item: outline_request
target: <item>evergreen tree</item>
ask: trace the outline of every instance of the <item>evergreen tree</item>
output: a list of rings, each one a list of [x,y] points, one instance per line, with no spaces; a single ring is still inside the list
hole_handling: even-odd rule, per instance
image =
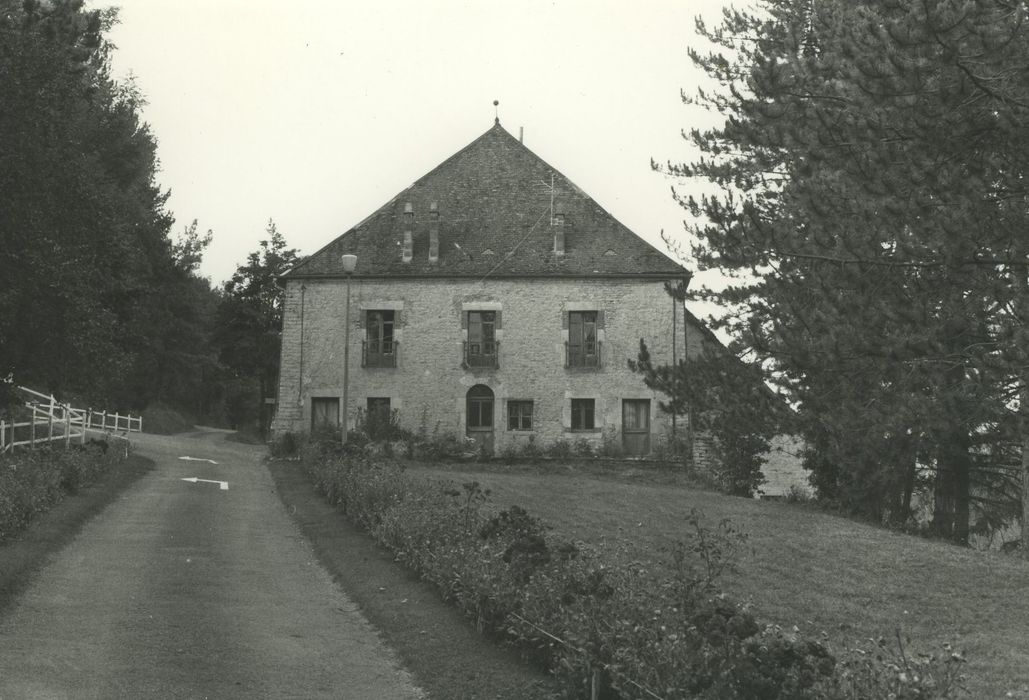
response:
[[[997,0],[932,0],[918,3],[892,0],[766,0],[755,14],[727,10],[720,26],[697,28],[721,50],[691,59],[725,89],[689,98],[726,115],[723,127],[688,134],[705,155],[695,163],[669,166],[676,175],[705,178],[721,186],[722,194],[682,201],[702,222],[693,228],[697,264],[729,272],[733,281],[723,290],[700,293],[732,310],[720,321],[797,403],[818,490],[871,517],[898,522],[908,519],[915,482],[925,478],[935,491],[935,531],[957,541],[967,541],[972,511],[1002,517],[1012,506],[1023,428],[1016,413],[1025,384],[1026,193],[1022,170],[1029,148],[1022,125],[1029,114],[1029,33],[1025,5]]]
[[[220,361],[228,373],[227,388],[228,418],[231,425],[239,426],[259,420],[263,431],[266,417],[262,412],[264,398],[272,396],[277,385],[284,290],[277,280],[298,261],[297,250],[288,248],[286,241],[270,219],[266,230],[268,237],[259,243],[259,250],[251,252],[224,287],[223,299],[219,309],[219,328],[216,341],[220,349]]]
[[[203,245],[194,245],[187,253],[175,249],[168,236],[173,221],[155,180],[157,141],[139,115],[143,100],[131,82],[116,82],[110,76],[110,46],[104,35],[117,19],[114,10],[85,10],[83,0],[0,0],[0,280],[0,375],[12,372],[17,383],[111,407],[140,409],[153,398],[188,403],[188,388],[196,388],[195,371],[211,330],[200,320],[211,303],[209,284],[195,273]]]

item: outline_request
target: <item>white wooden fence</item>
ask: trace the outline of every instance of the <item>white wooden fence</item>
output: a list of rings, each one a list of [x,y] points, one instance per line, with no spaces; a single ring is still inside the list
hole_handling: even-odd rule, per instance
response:
[[[142,418],[134,416],[89,409],[79,409],[59,402],[51,395],[46,395],[20,386],[16,388],[31,397],[24,405],[33,413],[30,421],[7,423],[0,419],[0,453],[12,452],[19,447],[32,448],[41,443],[63,442],[65,446],[76,444],[85,444],[89,431],[105,433],[109,437],[125,439],[124,433],[142,431]]]

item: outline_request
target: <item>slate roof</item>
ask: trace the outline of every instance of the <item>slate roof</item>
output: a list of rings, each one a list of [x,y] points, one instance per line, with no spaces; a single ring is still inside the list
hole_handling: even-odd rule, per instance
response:
[[[359,256],[355,277],[564,277],[676,277],[685,274],[680,265],[625,227],[559,172],[529,150],[497,122],[488,131],[408,187],[359,224],[295,266],[284,278],[333,277],[342,276],[341,254],[351,253]],[[565,254],[554,253],[554,231],[551,220],[551,189],[553,193],[553,211],[564,214]],[[436,262],[429,261],[430,207],[434,202],[438,209],[439,254]],[[412,230],[413,256],[409,262],[402,261],[404,230]],[[405,217],[406,204],[410,204],[414,216]]]

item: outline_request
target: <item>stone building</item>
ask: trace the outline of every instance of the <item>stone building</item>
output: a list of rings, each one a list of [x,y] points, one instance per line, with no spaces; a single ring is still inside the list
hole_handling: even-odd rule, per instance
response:
[[[305,431],[318,424],[338,425],[343,415],[352,428],[360,415],[394,413],[406,429],[468,436],[494,452],[532,440],[539,446],[583,440],[630,455],[650,455],[668,435],[669,419],[659,411],[657,395],[626,367],[644,338],[656,363],[670,363],[688,341],[692,356],[711,335],[667,295],[663,286],[688,276],[677,263],[627,229],[587,195],[502,128],[499,122],[361,222],[286,273],[280,378],[274,431]],[[344,256],[357,256],[353,273],[345,272]]]

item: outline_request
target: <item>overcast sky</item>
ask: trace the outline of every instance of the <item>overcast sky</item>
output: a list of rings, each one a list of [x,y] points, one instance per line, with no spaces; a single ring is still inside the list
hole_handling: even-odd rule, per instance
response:
[[[661,229],[681,239],[685,212],[671,200],[672,180],[651,170],[650,160],[688,161],[693,155],[680,130],[711,121],[710,115],[681,103],[680,90],[692,91],[700,78],[686,57],[689,45],[702,46],[692,20],[698,13],[715,21],[725,0],[618,0],[357,2],[334,0],[124,0],[114,3],[92,1],[94,7],[118,4],[121,21],[109,37],[119,47],[113,58],[116,78],[132,74],[149,103],[142,112],[159,142],[159,184],[170,191],[176,234],[194,219],[215,234],[200,271],[217,283],[226,279],[263,238],[270,218],[291,246],[308,255],[330,242],[492,126],[496,99],[502,125],[516,137],[523,127],[525,145],[569,178],[633,231],[663,249]]]

